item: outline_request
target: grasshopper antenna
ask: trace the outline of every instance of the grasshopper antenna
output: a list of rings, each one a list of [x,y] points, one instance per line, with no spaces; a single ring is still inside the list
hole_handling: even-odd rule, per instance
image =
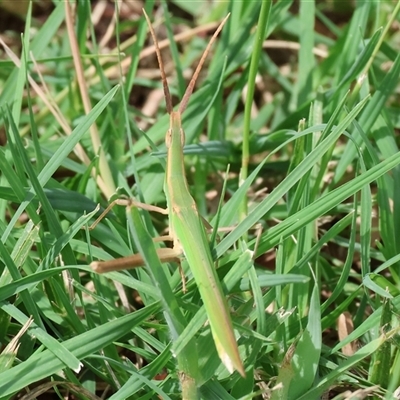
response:
[[[169,115],[173,111],[172,102],[166,75],[165,73],[163,61],[161,55],[161,53],[155,33],[150,20],[144,8],[143,7],[143,12],[148,24],[153,41],[155,46],[156,54],[162,79],[164,95],[165,96],[166,106]]]
[[[178,111],[182,114],[185,110],[187,106],[190,97],[194,89],[195,84],[204,63],[213,43],[229,17],[231,13],[229,13],[220,24],[210,40],[197,66],[192,78],[189,83],[179,106]]]
[[[178,111],[181,115],[185,110],[191,95],[194,89],[195,84],[203,65],[213,43],[222,29],[230,15],[230,12],[220,24],[210,40],[202,56],[188,85],[184,95],[179,106]],[[155,46],[157,58],[163,84],[163,88],[166,102],[167,111],[170,115],[173,110],[171,97],[168,85],[160,50],[159,48],[157,39],[149,18],[144,9],[143,8],[143,12],[147,21]]]

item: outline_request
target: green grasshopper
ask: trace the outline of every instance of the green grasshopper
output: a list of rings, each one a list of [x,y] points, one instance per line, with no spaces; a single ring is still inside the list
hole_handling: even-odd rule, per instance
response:
[[[197,78],[212,45],[230,15],[223,20],[212,37],[201,58],[179,106],[178,111],[173,111],[172,101],[157,39],[149,18],[143,9],[154,42],[163,85],[167,111],[170,116],[170,126],[166,134],[167,159],[165,177],[164,190],[167,202],[167,210],[126,200],[117,200],[114,204],[139,206],[148,210],[161,212],[169,215],[169,235],[174,244],[173,249],[158,249],[158,254],[162,262],[177,261],[182,254],[186,258],[200,292],[207,314],[212,334],[220,359],[231,373],[236,370],[245,377],[244,368],[240,357],[226,300],[218,277],[215,268],[202,218],[199,214],[196,204],[189,191],[185,174],[183,152],[185,137],[181,122],[181,116],[186,108]],[[100,273],[143,265],[143,261],[139,255],[134,255],[130,257],[104,262],[95,262],[91,264],[92,268]]]

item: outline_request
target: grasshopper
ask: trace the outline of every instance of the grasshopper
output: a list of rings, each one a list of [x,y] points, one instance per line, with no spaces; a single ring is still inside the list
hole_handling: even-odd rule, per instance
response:
[[[170,116],[170,126],[166,133],[165,141],[167,150],[167,158],[164,187],[167,203],[167,210],[152,206],[120,199],[114,203],[122,205],[132,205],[144,208],[151,211],[158,211],[169,215],[169,235],[174,244],[172,249],[158,249],[158,254],[162,262],[177,261],[182,254],[186,258],[197,285],[206,310],[212,334],[220,359],[230,372],[238,371],[241,375],[245,376],[243,364],[240,357],[226,300],[218,277],[215,268],[202,218],[199,214],[196,204],[189,191],[184,166],[183,150],[185,142],[185,135],[181,121],[181,117],[186,108],[199,74],[212,45],[228,18],[229,14],[221,23],[210,40],[203,54],[181,101],[177,111],[173,110],[172,101],[157,39],[149,18],[143,9],[155,46],[162,81],[167,111]],[[95,262],[90,265],[99,273],[128,268],[140,265],[142,261],[140,255],[134,255],[130,257],[104,262]]]

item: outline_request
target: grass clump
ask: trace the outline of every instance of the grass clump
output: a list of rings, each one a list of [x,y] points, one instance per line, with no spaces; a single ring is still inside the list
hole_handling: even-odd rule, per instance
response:
[[[54,396],[85,399],[121,399],[182,398],[183,362],[196,372],[195,392],[184,391],[184,398],[225,399],[303,399],[364,397],[394,399],[399,386],[398,311],[400,305],[398,179],[400,160],[397,143],[400,60],[396,45],[397,3],[361,2],[339,14],[335,3],[293,2],[196,2],[196,11],[183,2],[144,3],[159,38],[174,101],[181,98],[191,73],[218,22],[230,11],[231,15],[213,49],[182,119],[186,134],[185,163],[189,185],[200,212],[214,227],[233,227],[229,232],[210,236],[211,249],[229,305],[246,377],[228,373],[218,357],[198,289],[185,261],[186,291],[176,264],[161,264],[155,250],[165,245],[151,239],[166,233],[168,218],[142,209],[117,207],[93,230],[87,229],[112,198],[134,197],[139,201],[165,208],[163,188],[165,160],[164,137],[168,123],[156,61],[143,15],[134,2],[125,2],[116,10],[105,2],[80,2],[73,8],[63,1],[46,10],[25,9],[22,41],[15,31],[3,45],[0,100],[3,141],[0,151],[0,329],[0,399],[33,398],[52,392]],[[139,253],[147,267],[98,275],[89,266],[93,260],[107,260]],[[253,226],[261,226],[261,235],[254,234]]]

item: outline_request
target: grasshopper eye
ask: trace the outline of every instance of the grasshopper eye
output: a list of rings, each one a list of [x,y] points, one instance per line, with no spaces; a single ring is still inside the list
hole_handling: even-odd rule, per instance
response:
[[[180,135],[181,143],[182,149],[185,144],[185,133],[182,127],[180,130]]]
[[[172,130],[170,129],[168,129],[166,133],[165,140],[165,142],[167,149],[171,146],[172,138]]]

